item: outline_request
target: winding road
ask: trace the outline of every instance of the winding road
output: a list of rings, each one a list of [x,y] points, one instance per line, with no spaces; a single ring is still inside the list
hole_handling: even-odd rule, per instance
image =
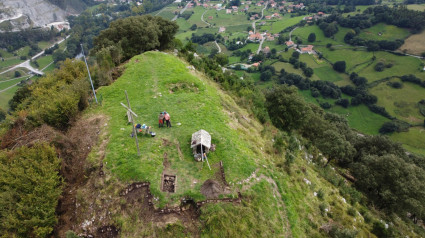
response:
[[[25,68],[34,73],[39,75],[43,75],[44,74],[42,71],[32,67],[30,64],[30,60],[29,60],[24,61],[24,62],[14,66],[2,72],[0,72],[0,74],[3,74],[11,71],[17,68]],[[43,50],[31,58],[31,60],[34,60],[44,54],[44,50]],[[70,37],[68,35],[66,38],[56,42],[50,46],[54,46],[55,44],[59,44],[61,43],[68,38]]]

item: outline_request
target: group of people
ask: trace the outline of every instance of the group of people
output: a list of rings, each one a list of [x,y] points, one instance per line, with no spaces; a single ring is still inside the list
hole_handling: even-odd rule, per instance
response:
[[[164,126],[164,122],[165,122],[167,127],[171,127],[170,116],[165,110],[164,112],[160,112],[158,119],[159,119],[159,127],[163,127]]]

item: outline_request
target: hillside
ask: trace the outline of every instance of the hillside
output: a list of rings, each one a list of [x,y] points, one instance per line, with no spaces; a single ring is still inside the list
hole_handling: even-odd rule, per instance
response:
[[[284,155],[276,154],[272,140],[278,131],[268,124],[262,125],[236,104],[235,100],[202,74],[188,68],[186,64],[171,54],[160,52],[148,52],[133,58],[124,65],[124,74],[112,85],[98,89],[98,97],[102,99],[102,106],[89,110],[82,120],[91,121],[95,118],[102,118],[94,128],[85,130],[99,133],[99,138],[88,157],[85,165],[77,164],[78,168],[84,168],[87,173],[83,183],[74,183],[64,191],[69,191],[62,202],[60,224],[56,231],[60,235],[71,229],[77,234],[93,234],[102,237],[139,237],[143,236],[166,237],[260,237],[322,237],[329,233],[332,238],[337,234],[344,234],[348,237],[361,236],[372,236],[372,224],[385,225],[377,220],[386,218],[358,203],[360,194],[352,189],[333,169],[314,164],[322,158],[317,151],[304,148],[293,135],[286,146],[295,148],[296,158],[288,173],[282,166]],[[216,145],[216,151],[208,153],[210,167],[194,160],[190,146],[191,133],[203,128],[211,133],[212,143]],[[120,102],[126,103],[124,90],[127,90],[132,109],[137,114],[136,123],[151,125],[157,136],[138,135],[141,156],[137,156],[134,138],[130,137],[131,129]],[[164,174],[176,176],[175,193],[165,192],[160,189]],[[171,114],[172,128],[157,128],[157,114],[165,110]],[[398,221],[391,224],[391,231],[415,237],[408,224]],[[220,171],[219,161],[223,163],[224,177]]]

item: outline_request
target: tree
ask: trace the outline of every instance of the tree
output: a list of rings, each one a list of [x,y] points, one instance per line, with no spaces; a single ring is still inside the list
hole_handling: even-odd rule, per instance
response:
[[[345,108],[346,108],[348,107],[350,103],[348,99],[339,99],[334,103],[337,105],[339,105]]]
[[[4,120],[5,118],[6,120],[6,115],[7,115],[5,111],[1,108],[0,109],[0,122]]]
[[[269,70],[265,70],[267,71],[263,71],[260,76],[260,80],[263,81],[269,81],[272,77],[273,73]]]
[[[195,31],[197,29],[197,25],[195,24],[193,24],[190,28],[190,30]]]
[[[61,191],[61,179],[58,173],[60,166],[60,161],[56,154],[55,149],[45,144],[36,144],[31,148],[23,146],[13,151],[4,151],[0,152],[0,205],[0,228],[4,237],[47,237],[52,231],[57,222],[55,211]]]
[[[216,54],[214,57],[217,62],[221,65],[223,66],[224,65],[228,64],[229,62],[228,56],[227,55],[223,53],[218,53],[220,54]]]
[[[307,121],[311,114],[311,109],[305,101],[299,96],[297,88],[293,86],[290,87],[286,85],[279,85],[281,86],[275,87],[266,93],[266,107],[269,113],[271,120],[275,126],[281,129],[287,130],[291,130],[301,128]]]
[[[312,68],[308,67],[304,69],[303,68],[303,72],[306,77],[311,77],[312,76],[314,72]]]
[[[94,38],[94,45],[93,52],[96,53],[103,48],[107,48],[111,46],[116,47],[118,51],[122,51],[122,60],[126,60],[145,51],[156,49],[165,49],[172,44],[174,36],[177,31],[178,27],[176,23],[157,16],[144,15],[142,16],[134,16],[118,20],[111,22],[109,28],[100,32],[98,36]]]
[[[16,78],[21,76],[21,73],[19,71],[15,71],[14,74],[14,75]]]
[[[335,70],[342,73],[345,72],[346,66],[346,62],[344,61],[339,61],[335,62],[333,66],[334,70]]]
[[[310,42],[314,42],[316,39],[316,34],[314,33],[310,33],[308,37],[308,41]]]

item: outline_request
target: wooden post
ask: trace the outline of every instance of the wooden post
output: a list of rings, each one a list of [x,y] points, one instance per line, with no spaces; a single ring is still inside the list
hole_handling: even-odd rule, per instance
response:
[[[138,153],[138,156],[140,156],[140,152],[138,140],[137,133],[136,129],[134,124],[133,113],[131,113],[130,112],[132,126],[133,130],[133,134],[135,137],[136,144]],[[126,100],[127,100],[128,107],[130,111],[131,112],[131,108],[127,92],[125,89]]]

